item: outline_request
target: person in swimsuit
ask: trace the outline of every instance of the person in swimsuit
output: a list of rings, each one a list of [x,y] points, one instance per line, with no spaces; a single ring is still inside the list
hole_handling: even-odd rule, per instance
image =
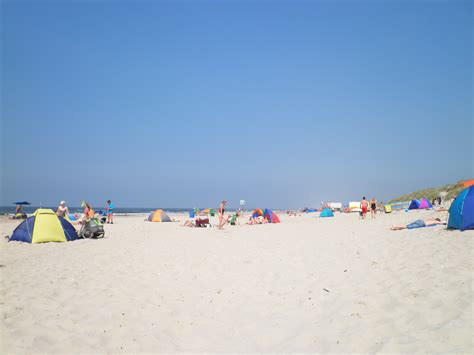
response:
[[[107,200],[107,205],[106,209],[107,213],[107,224],[113,224],[113,218],[114,208],[114,204],[110,201],[112,200]]]
[[[362,211],[362,215],[361,216],[363,220],[364,218],[365,220],[368,209],[368,204],[369,206],[367,199],[366,201],[365,195],[360,203]]]
[[[223,229],[223,226],[225,223],[226,222],[224,218],[225,208],[227,201],[223,200],[220,205],[219,212],[219,223],[218,227],[219,229]]]
[[[390,229],[394,231],[408,229],[413,229],[426,227],[438,225],[443,225],[447,223],[441,221],[440,218],[435,218],[435,219],[423,221],[421,219],[407,225],[400,225],[391,227]]]
[[[61,217],[65,218],[68,216],[69,212],[68,208],[65,201],[61,201],[57,209],[56,214]]]
[[[372,219],[375,219],[376,217],[377,204],[377,200],[374,198],[372,198],[370,202],[370,210]]]
[[[81,206],[83,209],[83,211],[81,217],[72,223],[75,225],[82,225],[86,223],[89,219],[94,217],[95,216],[95,212],[92,208],[90,204],[88,202],[82,201]]]

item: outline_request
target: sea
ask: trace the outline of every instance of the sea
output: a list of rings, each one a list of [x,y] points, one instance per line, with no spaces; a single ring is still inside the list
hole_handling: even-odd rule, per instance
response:
[[[154,207],[146,208],[137,208],[133,207],[129,208],[125,207],[119,208],[115,207],[114,210],[114,215],[122,216],[131,215],[137,215],[148,214],[152,211],[159,209],[161,209],[168,213],[188,213],[195,208],[158,208]],[[57,206],[52,207],[50,206],[23,206],[23,211],[27,214],[31,214],[35,212],[39,208],[49,208],[56,212]],[[15,213],[16,208],[15,204],[11,206],[0,206],[0,215],[10,215]],[[83,208],[79,207],[68,207],[70,212],[73,213],[82,213]],[[94,208],[95,211],[100,214],[106,208]],[[226,209],[226,211],[237,211],[234,209]]]
[[[188,213],[193,208],[158,208],[154,207],[146,208],[134,208],[136,207],[128,208],[125,207],[121,208],[114,208],[114,215],[126,215],[147,214],[157,209],[161,209],[168,213]],[[23,211],[27,214],[31,214],[35,212],[39,208],[51,208],[54,212],[57,208],[57,206],[52,207],[50,206],[23,206]],[[12,206],[0,206],[0,215],[11,214],[15,214],[16,206]],[[79,207],[68,207],[71,213],[82,213],[83,208]],[[94,210],[99,213],[104,209],[98,208]]]

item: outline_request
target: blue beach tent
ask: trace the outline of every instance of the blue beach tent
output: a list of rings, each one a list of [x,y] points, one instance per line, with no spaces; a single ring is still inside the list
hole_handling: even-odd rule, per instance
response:
[[[458,229],[462,231],[470,229],[474,229],[474,186],[470,186],[462,191],[460,193],[451,205],[449,211],[448,228],[453,229]]]
[[[415,200],[412,200],[408,208],[410,210],[415,209],[419,209],[420,203],[421,202],[417,199],[413,199]]]
[[[329,208],[324,208],[320,214],[319,218],[326,217],[334,217],[334,215],[331,209]]]
[[[429,200],[425,198],[421,198],[420,200],[416,199],[412,200],[408,208],[409,210],[416,209],[428,209],[433,207],[429,201]]]

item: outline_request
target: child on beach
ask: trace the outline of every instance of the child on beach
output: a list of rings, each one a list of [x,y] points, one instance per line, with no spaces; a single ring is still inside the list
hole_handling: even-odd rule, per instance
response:
[[[113,224],[113,218],[114,204],[110,201],[112,200],[107,200],[107,205],[106,209],[107,213],[107,224]]]

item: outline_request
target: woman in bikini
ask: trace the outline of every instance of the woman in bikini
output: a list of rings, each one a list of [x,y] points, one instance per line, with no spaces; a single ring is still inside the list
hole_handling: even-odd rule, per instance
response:
[[[375,219],[376,217],[377,204],[377,200],[374,198],[372,198],[370,202],[370,210],[372,219]]]
[[[220,205],[219,212],[219,222],[218,229],[223,229],[223,225],[225,224],[224,214],[225,212],[225,208],[227,201],[223,200]]]

